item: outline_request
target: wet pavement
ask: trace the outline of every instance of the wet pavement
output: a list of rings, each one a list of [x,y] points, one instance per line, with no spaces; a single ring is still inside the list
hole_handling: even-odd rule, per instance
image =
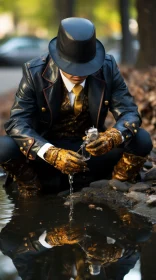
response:
[[[9,199],[3,187],[2,188],[3,180],[1,176],[0,179],[0,233],[2,230],[6,225],[8,223],[11,221],[11,217],[12,217],[15,205],[12,201],[13,200]],[[15,267],[12,262],[12,261],[8,256],[4,256],[0,250],[0,279],[3,280],[9,279],[12,280],[19,280],[22,278],[18,277],[18,273]],[[2,175],[0,172],[0,176]]]
[[[1,83],[0,91],[0,95],[7,93],[15,89],[15,91],[18,87],[20,80],[22,76],[22,68],[20,67],[0,67],[0,85]]]
[[[3,188],[4,177],[1,177],[0,184],[0,249],[4,252],[0,256],[0,280],[10,279],[11,280],[20,280],[21,278],[25,280],[43,280],[47,279],[62,280],[98,279],[109,280],[131,280],[141,280],[140,267],[140,253],[144,244],[149,242],[152,234],[154,225],[139,216],[134,215],[127,212],[123,209],[117,212],[105,206],[97,205],[94,207],[79,203],[74,206],[71,220],[70,213],[70,208],[64,205],[64,198],[52,195],[47,195],[27,200],[19,199],[17,193]],[[134,267],[128,275],[128,270]],[[47,244],[52,248],[46,248]],[[154,278],[148,278],[153,280]]]

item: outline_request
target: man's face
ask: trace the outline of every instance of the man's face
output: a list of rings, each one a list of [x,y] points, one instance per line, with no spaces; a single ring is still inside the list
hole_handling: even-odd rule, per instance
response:
[[[74,76],[66,73],[62,71],[63,75],[68,79],[74,84],[79,84],[83,82],[87,77],[88,76]]]

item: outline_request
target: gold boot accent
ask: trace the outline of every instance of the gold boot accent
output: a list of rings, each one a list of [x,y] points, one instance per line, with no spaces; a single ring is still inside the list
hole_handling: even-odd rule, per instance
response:
[[[37,195],[40,193],[41,187],[40,183],[35,172],[28,162],[25,159],[13,160],[12,159],[7,162],[6,162],[1,165],[4,170],[9,173],[9,176],[13,178],[13,181],[16,181],[19,193],[19,196],[25,198],[29,198]]]
[[[112,173],[112,178],[115,179],[122,181],[134,181],[138,174],[138,173],[143,166],[146,159],[145,157],[137,156],[133,154],[125,153],[124,152],[121,158],[118,162],[116,166],[114,168],[113,175]]]

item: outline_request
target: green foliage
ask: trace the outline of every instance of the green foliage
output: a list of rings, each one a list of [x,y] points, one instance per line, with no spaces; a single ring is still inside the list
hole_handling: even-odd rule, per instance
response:
[[[0,14],[6,12],[8,12],[12,14],[15,22],[15,24],[26,22],[26,23],[29,27],[29,30],[33,29],[32,30],[32,31],[40,27],[42,28],[46,28],[49,32],[50,29],[52,33],[55,33],[55,15],[56,13],[54,5],[54,0],[21,0],[12,0],[14,1],[6,0],[0,0]]]
[[[60,5],[60,11],[56,11],[55,5],[57,0],[12,0],[14,1],[6,0],[0,0],[0,13],[7,12],[11,12],[13,16],[15,23],[16,24],[25,22],[29,26],[29,30],[34,30],[40,27],[45,28],[48,32],[49,36],[55,36],[57,28],[58,22],[58,13],[63,9],[63,5]],[[120,17],[118,7],[118,0],[75,0],[75,9],[74,16],[79,16],[83,17],[88,18],[94,22],[96,26],[98,36],[108,35],[113,33],[117,33],[121,31],[120,21]],[[135,0],[130,0],[131,6],[131,13],[135,14],[134,4],[135,6]]]
[[[120,20],[120,18],[118,6],[118,0],[109,0],[111,1],[105,0],[89,0],[81,1],[83,0],[78,0],[76,3],[76,15],[84,17],[91,19],[95,23],[97,30],[98,36],[109,35],[113,33],[117,33],[121,31]]]

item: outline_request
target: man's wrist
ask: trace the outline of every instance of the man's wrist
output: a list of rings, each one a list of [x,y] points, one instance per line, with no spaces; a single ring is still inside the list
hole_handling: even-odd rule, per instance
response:
[[[47,243],[46,239],[47,233],[45,230],[41,236],[40,235],[38,242],[39,240],[40,244],[46,248],[50,248],[49,249],[53,247],[53,246],[48,243]]]
[[[41,147],[37,154],[39,157],[46,161],[44,157],[44,155],[50,147],[51,147],[55,146],[49,143],[47,143]]]
[[[118,130],[121,135],[122,139],[122,144],[125,140],[124,136],[123,136],[121,131]]]

